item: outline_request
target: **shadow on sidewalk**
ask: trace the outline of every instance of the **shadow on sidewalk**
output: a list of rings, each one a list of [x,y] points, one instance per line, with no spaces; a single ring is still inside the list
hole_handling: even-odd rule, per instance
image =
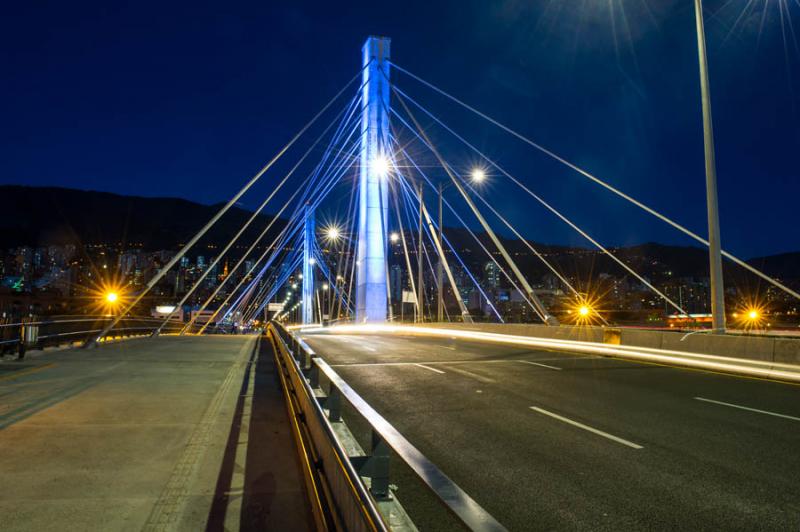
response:
[[[300,464],[290,427],[284,398],[274,359],[272,343],[266,337],[261,340],[258,357],[254,351],[246,370],[236,407],[206,527],[206,532],[222,532],[230,529],[231,522],[237,520],[229,512],[239,511],[239,531],[282,530],[302,531],[315,529],[307,498]],[[251,412],[246,411],[246,396],[249,382],[254,372],[254,380]],[[240,440],[246,443],[246,459],[237,461],[237,447]],[[240,434],[243,422],[249,417],[249,430],[247,434]],[[243,490],[239,488],[243,475]]]

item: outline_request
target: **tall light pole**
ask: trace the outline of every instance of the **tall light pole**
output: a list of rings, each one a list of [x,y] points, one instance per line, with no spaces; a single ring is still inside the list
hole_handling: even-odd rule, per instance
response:
[[[437,265],[437,322],[442,323],[443,321],[444,308],[443,299],[443,268],[442,259],[440,256]],[[438,191],[438,237],[440,244],[444,250],[444,246],[442,245],[443,229],[442,223],[443,219],[443,184],[439,182]]]
[[[694,0],[698,47],[704,138],[707,208],[709,235],[709,251],[712,325],[714,331],[725,332],[725,308],[720,236],[716,171],[708,69],[705,34],[704,29],[702,0]]]
[[[418,306],[416,321],[420,322],[424,322],[423,283],[423,259],[422,255],[423,251],[423,244],[422,240],[423,236],[423,187],[421,181],[418,185],[419,207],[419,225],[417,257],[418,277],[417,287],[418,291],[417,298]]]

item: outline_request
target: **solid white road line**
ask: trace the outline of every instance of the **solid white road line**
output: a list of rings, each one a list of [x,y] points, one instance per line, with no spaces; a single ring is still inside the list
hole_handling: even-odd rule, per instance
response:
[[[800,417],[798,417],[762,410],[744,406],[714,400],[701,397],[694,397],[695,400],[711,403],[730,407],[752,412],[759,413],[782,418],[791,420],[796,421],[800,421]]]
[[[558,370],[558,371],[562,370],[562,368],[544,364],[531,361],[523,360],[518,360],[518,362],[539,366],[553,370]]]
[[[554,413],[538,407],[532,406],[530,408],[535,411],[561,421],[585,430],[619,443],[635,449],[641,449],[644,447],[637,444],[602,431],[573,420],[564,417]]]
[[[413,365],[432,371],[439,374],[445,374],[445,372],[435,368],[428,366],[424,364],[417,363]]]

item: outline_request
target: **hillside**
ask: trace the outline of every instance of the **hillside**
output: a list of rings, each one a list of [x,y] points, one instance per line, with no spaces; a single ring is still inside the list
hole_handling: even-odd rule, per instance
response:
[[[50,187],[7,186],[0,186],[4,214],[0,218],[0,247],[5,248],[22,245],[35,246],[70,243],[80,244],[107,243],[140,244],[143,249],[172,249],[185,242],[217,212],[221,206],[207,206],[176,198],[154,198],[118,195],[110,193]],[[253,213],[234,206],[209,232],[202,243],[226,243]],[[243,237],[243,242],[251,242],[270,221],[271,217],[260,215]],[[283,224],[275,223],[278,229]]]
[[[0,248],[70,243],[82,244],[107,243],[140,244],[145,250],[174,249],[185,242],[219,210],[220,205],[208,206],[177,198],[151,198],[63,188],[1,185],[0,193],[3,203],[3,214],[0,218]],[[708,270],[707,252],[703,248],[646,243],[640,245],[613,249],[614,254],[638,272],[651,278],[661,278],[669,271],[673,277],[706,277]],[[584,249],[531,243],[535,248],[544,255],[563,273],[581,278],[598,273],[622,274],[622,269],[605,255]],[[750,259],[750,263],[770,275],[786,280],[800,280],[800,251]],[[252,213],[234,206],[209,232],[200,244],[225,245]],[[485,254],[465,230],[448,228],[445,233],[458,250],[470,249],[471,253],[462,255],[471,268],[481,266],[486,260]],[[515,239],[502,239],[526,274],[537,277],[546,273],[547,269],[528,249],[522,241]],[[269,215],[260,215],[241,239],[243,243],[251,242],[270,221]],[[742,269],[726,262],[726,275],[735,281],[742,273]],[[489,249],[494,248],[486,234],[479,237]],[[282,221],[276,223],[271,234],[275,234],[284,225]]]

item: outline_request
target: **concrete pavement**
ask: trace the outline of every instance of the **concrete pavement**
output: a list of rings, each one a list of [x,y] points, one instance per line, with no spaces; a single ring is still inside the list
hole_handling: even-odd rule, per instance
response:
[[[697,530],[701,529],[756,530],[794,529],[800,525],[800,388],[791,385],[639,363],[467,341],[405,336],[352,336],[307,333],[305,338],[362,396],[496,518],[511,530]],[[414,501],[401,487],[404,504],[415,519]]]
[[[103,346],[94,350],[76,350],[47,353],[19,364],[0,364],[0,518],[2,530],[258,530],[268,525],[308,529],[307,507],[280,391],[275,385],[271,351],[259,356],[256,337],[230,336],[145,339]]]

